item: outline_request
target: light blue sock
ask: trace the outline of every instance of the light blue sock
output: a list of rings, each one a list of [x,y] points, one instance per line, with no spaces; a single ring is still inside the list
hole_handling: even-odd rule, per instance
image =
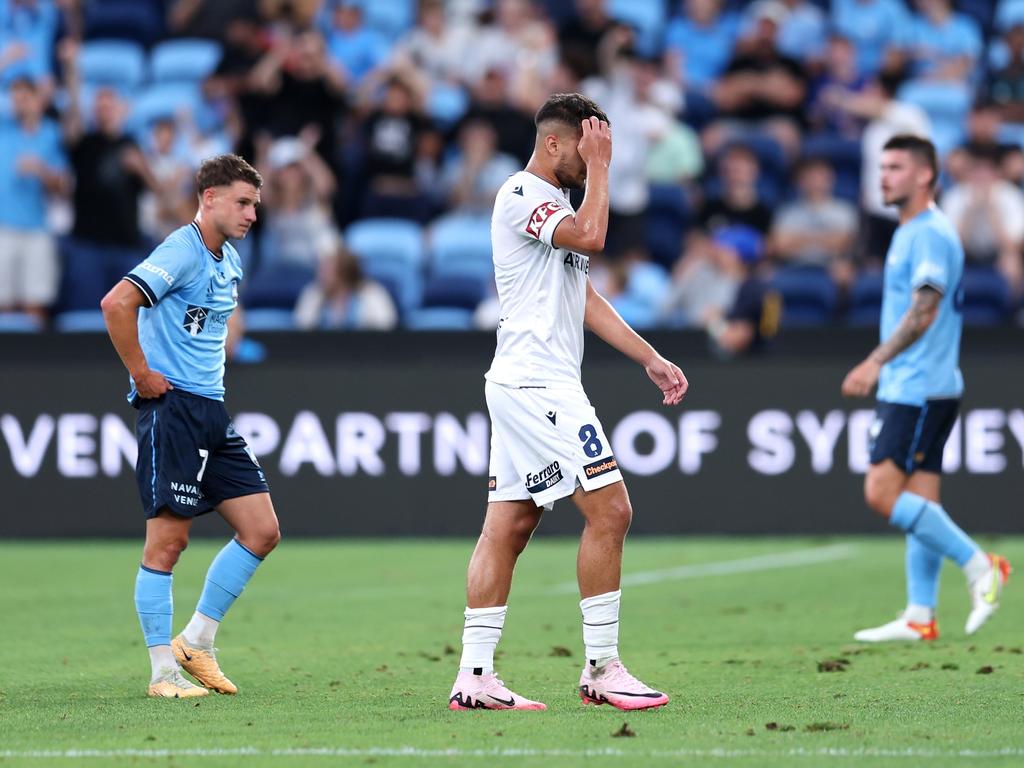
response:
[[[906,536],[906,569],[908,605],[926,606],[934,610],[937,605],[940,572],[942,564],[942,555],[929,548],[919,537],[909,532]]]
[[[953,522],[941,506],[918,495],[905,491],[898,497],[890,517],[890,524],[918,537],[925,546],[955,561],[962,568],[972,556],[980,551],[979,546]]]
[[[220,622],[235,600],[241,593],[263,559],[259,557],[240,544],[236,539],[232,539],[216,556],[207,574],[205,584],[197,608],[198,612]]]
[[[172,585],[172,573],[159,571],[140,565],[135,584],[135,604],[147,647],[170,644],[173,610]]]

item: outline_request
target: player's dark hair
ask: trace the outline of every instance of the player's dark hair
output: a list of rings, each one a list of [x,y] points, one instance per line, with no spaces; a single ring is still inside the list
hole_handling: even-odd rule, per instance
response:
[[[907,151],[920,162],[928,166],[932,171],[932,178],[930,186],[933,190],[937,185],[939,177],[939,165],[937,153],[935,146],[929,139],[920,136],[909,134],[898,134],[889,139],[884,146],[882,150],[898,150]]]
[[[242,181],[250,184],[259,190],[264,182],[258,171],[240,156],[233,154],[223,154],[203,161],[196,175],[196,188],[200,196],[207,188],[222,186],[229,186],[236,181]]]
[[[593,100],[579,93],[561,93],[550,96],[537,112],[535,118],[535,124],[538,128],[544,122],[554,121],[570,126],[579,132],[583,121],[591,117],[596,117],[610,125],[607,115]]]

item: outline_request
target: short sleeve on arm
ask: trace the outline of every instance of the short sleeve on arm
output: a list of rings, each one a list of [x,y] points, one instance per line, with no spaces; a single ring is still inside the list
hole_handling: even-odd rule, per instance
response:
[[[516,186],[506,194],[505,208],[513,229],[530,238],[540,241],[551,247],[553,234],[560,221],[573,214],[564,204],[544,194],[542,190],[529,190],[522,186]]]
[[[914,239],[912,246],[912,260],[911,289],[916,290],[924,286],[928,286],[943,294],[949,289],[951,257],[951,244],[937,231],[931,228],[923,228]]]
[[[167,240],[156,248],[149,257],[129,272],[124,278],[142,291],[149,307],[155,306],[169,293],[185,284],[192,278],[199,263],[194,253],[183,242]]]

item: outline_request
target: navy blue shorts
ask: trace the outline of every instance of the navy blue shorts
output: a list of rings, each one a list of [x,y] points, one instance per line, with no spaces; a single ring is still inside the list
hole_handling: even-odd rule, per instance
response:
[[[891,458],[907,475],[919,470],[941,474],[944,446],[957,418],[960,406],[960,398],[928,400],[922,407],[878,401],[876,409],[876,419],[871,428],[870,462],[873,466]]]
[[[136,428],[139,449],[136,470],[136,478],[147,518],[154,518],[163,507],[179,517],[193,517],[210,512],[223,500],[270,491],[263,472],[245,441],[235,430],[223,402],[172,389],[158,399],[138,399],[136,403],[139,409]]]

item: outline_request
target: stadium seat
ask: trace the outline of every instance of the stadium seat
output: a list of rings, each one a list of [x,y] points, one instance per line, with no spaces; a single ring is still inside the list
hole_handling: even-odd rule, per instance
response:
[[[125,40],[107,39],[86,41],[82,46],[79,55],[78,67],[83,81],[93,85],[111,86],[126,91],[131,91],[141,84],[145,76],[145,56],[142,46],[136,42]]]
[[[388,0],[384,3],[379,0],[357,0],[363,11],[365,24],[394,40],[398,38],[412,27],[415,21],[416,13],[416,0]]]
[[[666,3],[662,0],[610,0],[607,9],[610,16],[633,27],[637,31],[636,42],[638,50],[649,57],[661,53],[663,35],[666,23]]]
[[[357,256],[367,271],[385,262],[411,270],[420,270],[424,261],[423,231],[417,223],[403,219],[373,218],[357,221],[350,225],[346,231],[345,239],[347,245]]]
[[[783,325],[790,327],[811,327],[827,324],[831,319],[836,307],[837,289],[826,270],[814,267],[788,267],[778,271],[772,281],[772,285],[783,297]]]
[[[646,302],[627,293],[623,293],[613,298],[610,303],[628,324],[633,328],[643,330],[652,328],[658,323],[657,308],[650,305]]]
[[[82,5],[84,17],[85,36],[87,40],[106,38],[130,40],[147,47],[163,34],[165,10],[161,0],[94,0]]]
[[[25,313],[17,312],[0,312],[0,333],[33,333],[43,330],[43,324],[36,316]]]
[[[292,310],[301,291],[316,278],[313,269],[295,265],[280,265],[256,270],[243,289],[244,305],[252,309],[273,309]]]
[[[962,283],[963,291],[963,318],[965,324],[976,326],[992,326],[1001,324],[1007,320],[1011,307],[1011,298],[1009,288],[1004,278],[993,269],[970,267],[965,270]]]
[[[157,44],[151,52],[149,69],[151,80],[155,83],[184,82],[199,82],[210,75],[215,70],[221,59],[222,51],[220,44],[215,41],[199,39],[174,39]]]
[[[98,310],[81,310],[64,312],[54,317],[54,329],[60,332],[69,333],[107,332],[102,311]]]
[[[653,309],[657,309],[663,302],[671,287],[671,281],[667,270],[659,264],[647,262],[637,262],[630,266],[625,294],[632,299],[647,305]]]
[[[405,319],[404,325],[407,329],[415,331],[460,331],[471,330],[473,326],[473,310],[451,307],[430,307],[413,310]]]
[[[382,261],[374,263],[367,262],[362,265],[367,275],[387,289],[392,298],[401,317],[405,317],[407,314],[421,305],[423,294],[423,280],[419,271],[412,271],[395,262]]]
[[[177,83],[155,84],[144,89],[132,100],[129,121],[130,128],[137,133],[145,131],[154,121],[163,118],[175,118],[181,111],[188,111],[195,119],[202,108],[202,97],[199,84],[179,82]]]
[[[292,310],[288,309],[258,308],[245,309],[244,318],[244,326],[247,332],[286,331],[295,330],[294,316]]]
[[[861,273],[856,279],[851,289],[849,308],[845,319],[848,326],[855,327],[877,327],[879,323],[883,291],[883,275],[879,270]]]
[[[647,247],[653,259],[660,264],[669,267],[679,258],[682,250],[682,241],[689,222],[689,205],[683,188],[679,185],[651,185],[647,214]]]
[[[487,283],[480,278],[468,275],[449,275],[440,277],[435,276],[428,279],[424,288],[422,303],[422,307],[455,307],[472,310],[480,303],[487,294]]]
[[[469,106],[469,97],[466,91],[460,86],[436,81],[432,86],[426,100],[426,107],[427,113],[441,128],[450,128],[465,114]]]
[[[475,265],[479,264],[492,265],[490,230],[490,221],[488,217],[459,214],[449,214],[436,219],[429,231],[429,246],[432,268],[436,271],[468,263]]]

